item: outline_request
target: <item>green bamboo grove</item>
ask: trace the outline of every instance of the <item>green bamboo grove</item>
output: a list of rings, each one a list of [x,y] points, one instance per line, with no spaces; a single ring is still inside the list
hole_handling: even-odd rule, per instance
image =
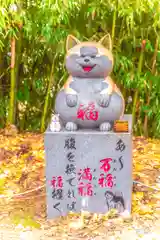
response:
[[[8,124],[15,124],[21,132],[22,130],[31,131],[44,131],[50,119],[54,104],[55,95],[66,79],[67,75],[64,65],[65,47],[66,38],[68,34],[74,35],[81,40],[97,40],[105,34],[109,32],[112,37],[114,58],[115,62],[112,76],[115,81],[122,91],[126,101],[126,113],[132,113],[134,122],[134,134],[141,135],[158,138],[160,134],[160,50],[159,38],[160,34],[160,2],[157,0],[132,0],[128,1],[122,0],[105,1],[89,0],[19,0],[4,0],[0,2],[0,128],[4,128]]]

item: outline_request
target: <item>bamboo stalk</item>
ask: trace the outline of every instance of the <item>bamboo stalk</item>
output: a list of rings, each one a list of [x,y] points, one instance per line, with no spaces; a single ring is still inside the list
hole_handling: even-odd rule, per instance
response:
[[[15,51],[16,41],[14,37],[12,37],[11,42],[11,81],[10,98],[9,108],[8,117],[8,123],[10,124],[14,124],[15,118],[14,120],[15,106],[15,89],[16,85],[15,70]]]
[[[3,76],[4,73],[3,72],[4,68],[3,70],[3,65],[2,54],[3,54],[0,50],[0,76]],[[2,77],[0,77],[0,99],[2,99],[3,95],[3,90],[2,81]]]
[[[112,44],[114,44],[115,31],[116,19],[116,11],[115,9],[113,16],[112,30]]]
[[[136,108],[138,99],[139,91],[138,89],[137,89],[134,94],[133,101],[132,116],[133,122],[133,126],[134,126],[136,114]],[[142,70],[142,67],[144,55],[144,50],[142,47],[141,51],[138,64],[138,74],[139,76]]]
[[[3,63],[3,53],[4,52],[0,51],[0,75],[1,77],[2,76],[1,78],[0,76],[0,100],[1,103],[0,108],[2,109],[4,109],[3,100],[2,101],[3,97],[3,83],[2,81],[3,76],[4,72]],[[0,127],[4,127],[5,120],[5,116],[3,115],[4,114],[0,115]],[[4,112],[3,110],[1,111]]]
[[[122,19],[122,20],[120,29],[118,37],[119,41],[118,39],[118,44],[116,45],[120,46],[121,44],[121,43],[123,36],[123,31],[125,20],[125,18]]]
[[[125,100],[126,97],[126,92],[127,94],[126,89],[127,88],[123,88],[122,93],[122,94]]]
[[[112,36],[111,34],[112,38],[112,47],[114,45],[114,41],[115,33],[116,21],[117,11],[116,8],[113,14],[113,18],[112,27]]]
[[[54,64],[54,60],[51,68],[51,70],[50,77],[48,85],[47,93],[45,99],[43,114],[41,120],[41,126],[40,131],[43,132],[44,132],[45,128],[45,123],[47,111],[49,103],[50,90],[53,82],[53,78]]]
[[[158,46],[159,40],[158,42],[158,38],[157,36],[155,44],[155,48],[153,56],[152,66],[151,71],[152,74],[155,74],[156,58],[157,58],[158,50]],[[144,125],[144,133],[145,137],[148,137],[148,116],[149,115],[145,114]],[[150,103],[150,99],[152,88],[152,82],[153,81],[149,80],[149,91],[147,97],[147,105],[148,107]]]
[[[19,71],[20,64],[22,55],[21,56],[22,44],[22,34],[21,27],[18,34],[18,40],[16,42],[16,57],[15,70],[16,84],[15,89],[16,93],[18,88],[19,88],[21,80],[20,78]],[[15,113],[15,117],[16,125],[18,125],[19,125],[20,128],[23,129],[21,128],[20,124],[18,124],[18,116],[19,118],[18,102],[16,102],[15,109],[16,109]],[[20,123],[20,120],[19,122]]]

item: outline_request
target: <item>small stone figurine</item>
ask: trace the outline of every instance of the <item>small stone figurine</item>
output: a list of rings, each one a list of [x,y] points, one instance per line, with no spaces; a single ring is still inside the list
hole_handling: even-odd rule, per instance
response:
[[[61,129],[61,125],[59,117],[59,114],[53,114],[51,118],[50,129],[52,132],[59,132]]]
[[[63,87],[57,95],[55,105],[55,110],[57,114],[59,114],[61,121],[67,131],[75,131],[79,128],[93,129],[98,128],[102,131],[109,131],[112,129],[112,125],[115,120],[119,120],[124,114],[125,102],[123,97],[120,91],[109,75],[112,71],[113,65],[112,45],[110,35],[106,34],[99,42],[81,42],[74,37],[69,35],[67,39],[66,46],[67,53],[66,58],[66,67],[69,74],[68,79]]]

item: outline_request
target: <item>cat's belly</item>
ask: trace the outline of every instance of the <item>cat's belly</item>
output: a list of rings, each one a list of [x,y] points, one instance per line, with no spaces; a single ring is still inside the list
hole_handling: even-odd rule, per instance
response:
[[[78,101],[76,106],[74,107],[69,107],[66,102],[66,95],[64,91],[63,90],[58,93],[58,94],[56,98],[55,107],[56,114],[57,113],[59,113],[60,117],[64,124],[68,122],[73,122],[77,123],[80,127],[85,128],[94,128],[99,127],[100,124],[104,122],[111,122],[115,120],[118,120],[122,112],[123,106],[123,101],[121,97],[116,93],[113,93],[110,100],[109,106],[106,108],[100,107],[97,102],[97,100],[100,95],[97,92],[97,94],[89,92],[84,92],[80,94],[78,94]]]

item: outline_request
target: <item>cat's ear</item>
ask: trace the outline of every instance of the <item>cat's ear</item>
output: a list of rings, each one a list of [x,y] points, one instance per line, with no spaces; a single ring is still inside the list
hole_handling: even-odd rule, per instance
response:
[[[100,39],[99,43],[109,50],[112,51],[112,42],[110,34],[109,33],[107,34],[103,37]]]
[[[66,42],[66,50],[68,51],[69,50],[81,42],[75,37],[71,35],[68,35]]]

